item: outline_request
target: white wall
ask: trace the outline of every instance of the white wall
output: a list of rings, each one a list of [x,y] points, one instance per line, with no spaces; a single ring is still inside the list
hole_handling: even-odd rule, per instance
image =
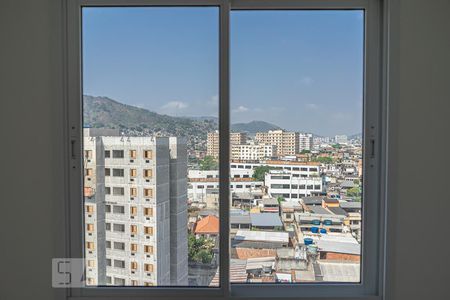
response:
[[[62,0],[1,0],[0,5],[0,83],[1,165],[2,215],[0,219],[1,246],[0,299],[14,300],[41,299],[52,300],[62,293],[51,288],[51,258],[63,255],[59,244],[63,236],[60,225],[64,223],[62,212],[64,199],[62,187],[63,174],[62,105],[61,38]],[[389,205],[389,230],[392,234],[388,246],[388,299],[448,299],[450,288],[448,283],[450,264],[448,256],[450,228],[446,215],[450,208],[450,198],[447,190],[449,158],[448,143],[450,124],[450,32],[450,0],[390,0],[394,7],[390,19],[392,23],[390,84],[392,133],[390,172],[395,184],[391,185]],[[421,209],[433,210],[418,227],[415,222],[421,219]],[[433,188],[417,189],[416,186],[428,186]],[[425,139],[428,143],[416,143]]]

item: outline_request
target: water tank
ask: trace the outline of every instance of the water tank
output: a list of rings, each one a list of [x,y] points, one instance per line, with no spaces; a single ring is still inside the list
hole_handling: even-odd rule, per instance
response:
[[[326,234],[327,232],[328,231],[324,228],[321,228],[320,231],[321,234]]]
[[[311,227],[311,232],[314,233],[318,233],[319,232],[319,228],[317,227]]]
[[[311,238],[304,238],[304,243],[305,245],[309,245],[313,244],[313,239]]]
[[[316,219],[314,220],[312,220],[312,224],[315,225],[320,225],[320,220]]]
[[[323,223],[325,225],[329,225],[327,226],[332,225],[332,221],[330,220],[324,220]]]

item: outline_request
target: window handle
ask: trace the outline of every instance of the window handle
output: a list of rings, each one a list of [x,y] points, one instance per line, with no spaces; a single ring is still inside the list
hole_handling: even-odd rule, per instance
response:
[[[371,159],[375,158],[375,139],[371,139],[370,142],[370,158],[373,158]]]
[[[72,159],[76,159],[76,155],[75,146],[76,141],[75,139],[71,139],[70,144],[71,157]]]

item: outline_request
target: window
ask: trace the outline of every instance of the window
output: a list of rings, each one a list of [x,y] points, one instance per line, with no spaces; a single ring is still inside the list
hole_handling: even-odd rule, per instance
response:
[[[124,158],[124,151],[122,150],[113,150],[112,153],[112,157],[115,158]]]
[[[152,159],[153,155],[153,151],[151,150],[144,150],[144,151],[143,155],[145,159]]]
[[[95,249],[95,245],[94,242],[88,242],[86,243],[86,247],[88,250],[92,250],[91,251]]]
[[[94,213],[94,206],[92,205],[86,205],[86,211],[89,215],[90,214]]]
[[[121,260],[114,260],[114,267],[117,268],[125,268],[125,261]]]
[[[153,172],[152,169],[145,169],[144,172],[144,177],[147,178],[151,178],[153,176]]]
[[[144,197],[147,197],[152,198],[153,196],[153,189],[149,188],[144,188]]]
[[[122,187],[113,187],[113,195],[124,195],[124,188]]]
[[[153,235],[153,227],[151,227],[145,226],[144,229],[145,234],[148,235]]]
[[[147,216],[153,216],[153,208],[144,208],[144,215]]]
[[[92,150],[85,150],[84,153],[85,153],[84,156],[86,159],[92,159]]]
[[[106,265],[108,266],[112,266],[112,260],[110,259],[106,259]]]
[[[113,224],[113,231],[116,232],[125,232],[125,225],[123,224]]]
[[[125,250],[125,243],[121,242],[114,242],[114,249],[117,250]]]
[[[88,260],[87,263],[88,267],[92,268],[95,267],[95,260]]]
[[[105,211],[106,213],[110,213],[111,211],[111,205],[105,205]]]
[[[113,176],[116,177],[124,177],[124,169],[113,169]]]
[[[135,206],[131,206],[130,209],[130,215],[132,216],[136,216],[137,214],[137,207]]]
[[[93,169],[89,168],[84,170],[86,170],[86,176],[93,176]]]
[[[368,156],[365,150],[374,142],[379,153],[384,144],[381,138],[382,107],[380,57],[379,1],[316,0],[270,1],[255,0],[217,1],[195,1],[198,6],[177,7],[169,0],[169,7],[152,6],[152,0],[143,7],[101,0],[81,8],[81,23],[74,21],[81,33],[69,41],[79,47],[77,37],[82,36],[82,53],[72,58],[80,76],[70,76],[70,102],[72,109],[82,98],[83,118],[78,115],[70,120],[79,129],[81,118],[96,139],[85,139],[85,149],[95,149],[96,160],[88,163],[84,174],[94,177],[84,185],[93,189],[93,196],[85,201],[95,201],[99,214],[95,231],[102,231],[104,221],[113,232],[99,233],[94,245],[99,255],[86,253],[86,260],[96,260],[95,266],[105,265],[103,251],[106,237],[112,239],[114,250],[117,244],[133,253],[142,245],[145,255],[114,257],[114,267],[123,269],[96,273],[95,284],[113,283],[119,285],[157,285],[161,292],[173,295],[168,287],[175,282],[184,281],[179,286],[209,286],[208,290],[198,290],[206,297],[221,292],[239,297],[264,295],[270,297],[284,295],[310,297],[377,295],[383,246],[377,238],[381,235],[380,156]],[[313,213],[321,213],[316,195],[340,195],[340,202],[355,201],[361,202],[364,220],[347,228],[333,228],[336,232],[314,232],[307,226],[296,226],[297,212],[284,214],[290,224],[284,224],[283,217],[259,210],[266,201],[282,208],[301,203],[300,209],[316,205]],[[256,251],[264,243],[252,241],[253,235],[268,239],[275,233],[283,237],[281,248],[286,248],[294,261],[298,252],[305,258],[305,269],[290,268],[288,262],[283,266],[276,251]],[[212,280],[208,283],[181,276],[172,281],[173,265],[183,269],[179,274],[188,274],[193,265],[208,266]],[[341,164],[343,158],[352,162],[353,169],[360,168],[355,189],[348,193],[344,178],[349,176]],[[146,116],[112,121],[108,124],[92,115],[107,113],[111,108],[115,116],[132,113]],[[269,252],[275,261],[254,270],[245,268]],[[105,176],[123,177],[130,165],[129,183],[116,178],[102,178],[102,172],[89,172],[105,168]],[[335,249],[350,241],[351,253],[337,254]],[[298,229],[304,238],[297,241],[289,238],[292,227]],[[134,280],[129,270],[144,270],[144,279]],[[101,213],[112,209],[115,214],[125,214],[125,206],[130,208],[130,217]],[[87,218],[86,226],[71,226],[74,233],[83,228],[88,232],[91,219]],[[230,145],[239,145],[247,150],[236,153]],[[230,175],[228,156],[236,160]],[[320,278],[320,286],[307,284],[305,278],[313,282]],[[243,224],[233,223],[229,232],[230,219],[239,219]],[[274,223],[282,225],[256,225],[260,216],[262,223]],[[104,195],[124,196],[127,187],[131,197],[113,197]],[[255,122],[267,122],[270,126],[256,126]],[[128,296],[133,290],[117,289]],[[108,94],[104,97],[93,97],[101,91]],[[204,224],[214,233],[201,231]],[[75,63],[82,57],[83,69]],[[98,78],[104,78],[105,86],[98,84]],[[71,208],[81,201],[71,199]],[[80,244],[89,250],[89,240]],[[138,97],[152,100],[141,104]],[[224,251],[220,246],[229,244],[231,248]],[[72,91],[73,87],[83,87],[82,91]],[[117,7],[102,7],[103,2]],[[122,234],[129,225],[130,234]],[[150,116],[158,122],[147,122]],[[214,203],[221,203],[219,211]]]
[[[145,272],[153,272],[153,265],[151,264],[144,264],[144,268]]]
[[[105,223],[105,230],[107,231],[111,231],[111,223]]]
[[[153,254],[153,246],[149,245],[145,245],[144,248],[144,252],[148,254]]]
[[[94,232],[94,224],[87,224],[87,226],[86,230],[91,233]]]

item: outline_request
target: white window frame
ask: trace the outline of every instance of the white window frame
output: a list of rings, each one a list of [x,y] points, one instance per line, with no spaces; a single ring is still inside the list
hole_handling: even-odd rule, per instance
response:
[[[65,103],[67,126],[66,134],[67,146],[67,172],[66,189],[68,197],[66,208],[66,257],[83,257],[84,249],[84,208],[82,200],[83,175],[82,117],[81,7],[160,6],[215,6],[219,8],[219,109],[220,155],[219,159],[220,197],[220,288],[199,287],[102,287],[72,288],[66,289],[66,299],[130,299],[196,299],[200,298],[235,299],[253,297],[272,299],[288,298],[305,299],[375,299],[382,299],[384,292],[385,248],[385,210],[387,174],[386,169],[387,123],[386,76],[387,57],[386,53],[387,29],[386,17],[387,13],[387,0],[64,0],[65,34]],[[230,126],[229,93],[229,34],[230,10],[268,10],[294,10],[360,9],[365,11],[364,68],[364,79],[363,132],[364,136],[363,169],[363,195],[361,283],[339,283],[265,284],[230,284],[229,279],[229,198],[229,130]]]

